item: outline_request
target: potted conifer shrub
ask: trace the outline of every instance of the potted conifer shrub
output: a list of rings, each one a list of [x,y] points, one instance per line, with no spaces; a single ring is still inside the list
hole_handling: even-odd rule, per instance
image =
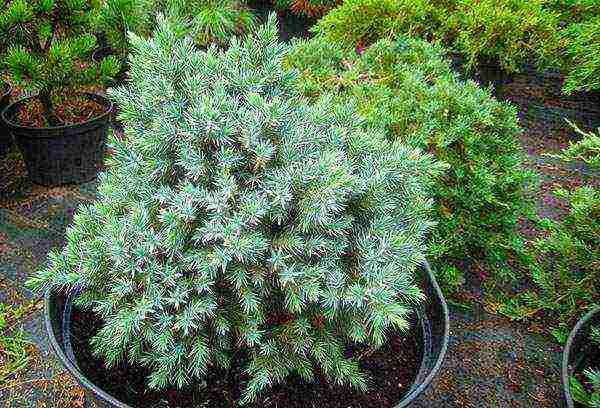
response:
[[[251,404],[263,407],[275,397],[280,406],[308,406],[320,397],[319,406],[353,405],[353,397],[365,404],[405,406],[431,382],[445,354],[448,332],[447,310],[436,282],[424,261],[424,237],[431,224],[426,218],[432,204],[427,193],[444,166],[427,154],[386,139],[383,131],[364,126],[351,105],[309,104],[297,92],[297,74],[281,67],[288,47],[279,43],[273,14],[266,25],[242,41],[234,39],[226,50],[213,46],[199,51],[192,38],[179,38],[169,23],[162,20],[151,40],[133,35],[129,86],[109,91],[120,108],[127,138],[110,138],[113,152],[101,177],[97,202],[79,208],[67,233],[65,249],[50,254],[48,265],[28,282],[31,287],[46,291],[46,325],[52,347],[70,372],[94,395],[116,407],[165,405],[208,406]]]
[[[235,0],[107,0],[103,5],[100,12],[98,22],[100,31],[105,34],[110,51],[126,59],[129,49],[127,35],[130,31],[140,35],[147,35],[152,31],[158,10],[171,16],[173,24],[181,23],[185,30],[194,35],[198,45],[205,47],[213,43],[223,46],[227,44],[232,36],[242,34],[250,31],[254,24],[254,16],[245,1]]]
[[[563,395],[568,408],[578,407],[589,408],[600,406],[600,308],[596,308],[581,318],[571,332],[563,353],[562,373]]]
[[[111,104],[102,96],[83,92],[84,87],[98,84],[102,78],[112,75],[118,70],[118,62],[113,58],[107,58],[98,63],[92,63],[90,57],[96,45],[96,39],[93,33],[95,28],[96,2],[89,0],[26,1],[22,0],[11,0],[4,3],[0,16],[0,36],[5,42],[0,48],[10,82],[34,94],[8,106],[3,112],[2,116],[23,154],[29,175],[34,182],[45,185],[54,185],[86,181],[94,177],[103,157],[105,141]]]

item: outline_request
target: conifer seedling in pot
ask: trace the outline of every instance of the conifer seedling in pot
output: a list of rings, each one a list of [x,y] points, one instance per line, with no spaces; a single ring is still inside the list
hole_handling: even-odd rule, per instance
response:
[[[66,235],[66,247],[50,254],[48,265],[28,282],[34,288],[62,294],[64,302],[47,304],[48,331],[55,350],[66,365],[96,395],[118,406],[152,406],[151,394],[167,399],[176,394],[178,406],[213,406],[210,394],[218,384],[237,383],[238,394],[223,393],[240,404],[258,404],[271,388],[295,375],[310,383],[322,378],[339,386],[366,391],[371,381],[359,365],[358,344],[375,353],[395,331],[418,338],[413,320],[414,308],[425,300],[416,275],[425,253],[424,237],[431,224],[426,217],[432,204],[426,193],[444,166],[425,153],[388,140],[382,130],[366,128],[353,107],[332,105],[328,100],[310,106],[296,91],[297,74],[281,67],[288,46],[279,43],[273,14],[266,25],[244,40],[233,39],[230,48],[199,50],[192,38],[180,38],[169,23],[163,20],[150,40],[133,35],[129,85],[109,91],[121,112],[126,138],[111,137],[112,154],[100,178],[98,201],[79,208]],[[201,395],[181,402],[189,390],[195,390]],[[142,389],[132,384],[144,374]],[[53,333],[66,326],[60,341]],[[89,363],[96,357],[102,362],[95,366]],[[124,371],[137,375],[123,378]],[[384,378],[394,373],[379,372]]]
[[[24,89],[30,96],[11,105],[2,113],[24,155],[30,177],[36,182],[43,184],[60,184],[83,181],[94,176],[103,149],[110,103],[101,96],[83,93],[84,90],[99,84],[103,78],[113,75],[118,71],[118,61],[110,57],[96,63],[91,61],[91,55],[96,47],[95,22],[100,4],[94,0],[10,0],[4,2],[0,17],[0,59],[7,76],[14,86]]]

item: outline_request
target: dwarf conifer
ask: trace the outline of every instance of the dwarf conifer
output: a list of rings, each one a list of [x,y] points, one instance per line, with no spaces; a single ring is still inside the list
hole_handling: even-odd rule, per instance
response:
[[[95,311],[105,323],[92,342],[94,350],[112,366],[124,360],[150,367],[149,387],[160,388],[174,385],[183,387],[206,375],[211,366],[229,367],[235,350],[243,350],[248,357],[244,402],[255,400],[258,393],[294,372],[311,381],[316,366],[331,380],[362,389],[368,384],[355,359],[344,354],[346,344],[354,341],[381,347],[391,330],[408,330],[412,307],[424,298],[415,280],[415,270],[424,258],[423,236],[431,225],[426,216],[432,203],[424,193],[431,187],[430,177],[441,170],[431,156],[387,139],[383,131],[366,128],[352,107],[333,105],[327,100],[311,105],[297,93],[296,74],[281,67],[288,47],[278,42],[274,15],[270,16],[268,23],[243,41],[234,39],[226,51],[213,46],[199,51],[191,38],[179,39],[169,24],[162,22],[151,40],[132,35],[131,83],[110,93],[120,107],[125,129],[125,139],[113,138],[107,170],[100,178],[98,202],[79,208],[68,231],[66,248],[51,254],[48,266],[29,282],[39,288],[78,290],[77,304]]]

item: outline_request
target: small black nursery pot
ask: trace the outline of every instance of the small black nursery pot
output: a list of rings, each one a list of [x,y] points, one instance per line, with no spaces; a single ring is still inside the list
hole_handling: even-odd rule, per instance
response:
[[[427,301],[417,312],[415,331],[418,335],[422,354],[419,368],[415,374],[415,380],[404,396],[393,408],[400,408],[409,407],[429,386],[439,371],[445,356],[448,344],[449,328],[449,317],[447,305],[431,269],[425,262],[422,268],[422,287],[427,297]],[[51,348],[66,368],[96,401],[115,408],[128,408],[139,405],[130,402],[131,406],[121,401],[96,385],[89,379],[89,375],[80,368],[71,343],[78,340],[74,338],[72,327],[73,308],[71,295],[53,292],[47,292],[45,298],[45,325]],[[320,401],[319,406],[327,408],[326,402]],[[113,379],[117,381],[124,379]]]
[[[473,70],[467,70],[465,58],[461,54],[453,53],[448,56],[452,67],[463,79],[471,79],[477,83],[482,87],[492,86],[492,95],[496,97],[500,97],[504,86],[512,82],[514,76],[502,69],[499,63],[497,63],[486,61],[479,62]]]
[[[3,119],[0,117],[0,158],[9,151],[13,144],[12,137]],[[10,97],[12,89],[10,85],[6,83],[0,82],[1,90],[2,93],[0,97],[0,112],[4,110],[8,105],[10,101]]]
[[[107,133],[110,122],[110,116],[112,109],[112,103],[102,96],[85,93],[85,97],[97,102],[105,108],[104,113],[85,122],[66,126],[40,128],[24,126],[17,123],[16,116],[20,109],[31,98],[24,98],[8,106],[2,113],[2,118],[6,123],[15,141],[23,154],[29,176],[33,182],[47,186],[53,186],[74,183],[82,183],[93,179],[101,166],[104,157]]]
[[[581,318],[571,332],[563,352],[562,369],[561,377],[563,389],[563,395],[568,408],[575,408],[579,406],[573,400],[570,388],[570,379],[574,374],[582,371],[590,367],[594,367],[600,364],[597,346],[589,340],[591,328],[600,325],[600,308],[596,308]]]
[[[484,87],[492,85],[493,89],[493,95],[497,97],[502,96],[502,91],[504,86],[512,82],[513,76],[502,69],[499,63],[489,62],[481,62],[478,66],[474,75],[474,80]]]

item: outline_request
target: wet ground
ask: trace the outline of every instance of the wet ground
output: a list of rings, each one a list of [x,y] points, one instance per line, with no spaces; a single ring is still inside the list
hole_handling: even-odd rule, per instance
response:
[[[51,189],[33,185],[28,181],[23,163],[15,152],[0,161],[0,302],[20,311],[9,324],[9,331],[23,330],[28,341],[27,351],[31,356],[28,367],[0,382],[0,407],[77,407],[92,406],[84,393],[62,369],[50,352],[43,329],[42,304],[22,284],[40,266],[50,248],[62,246],[64,232],[78,204],[95,199],[95,183]],[[561,349],[552,338],[534,332],[526,326],[489,313],[490,305],[476,301],[471,309],[451,308],[451,334],[448,354],[442,369],[432,385],[414,406],[419,407],[561,407],[560,363]],[[599,178],[581,166],[565,165],[545,156],[546,151],[554,153],[567,145],[573,134],[558,118],[565,112],[577,120],[578,105],[591,121],[599,104],[589,100],[571,103],[570,111],[565,111],[556,96],[548,95],[548,84],[542,81],[538,83],[522,75],[504,88],[501,96],[519,105],[522,124],[526,131],[521,140],[529,159],[528,165],[542,174],[543,192],[539,200],[540,214],[559,218],[563,207],[549,193],[554,186],[577,186],[584,182],[599,183]],[[471,294],[477,300],[483,300],[484,294],[478,289]]]

